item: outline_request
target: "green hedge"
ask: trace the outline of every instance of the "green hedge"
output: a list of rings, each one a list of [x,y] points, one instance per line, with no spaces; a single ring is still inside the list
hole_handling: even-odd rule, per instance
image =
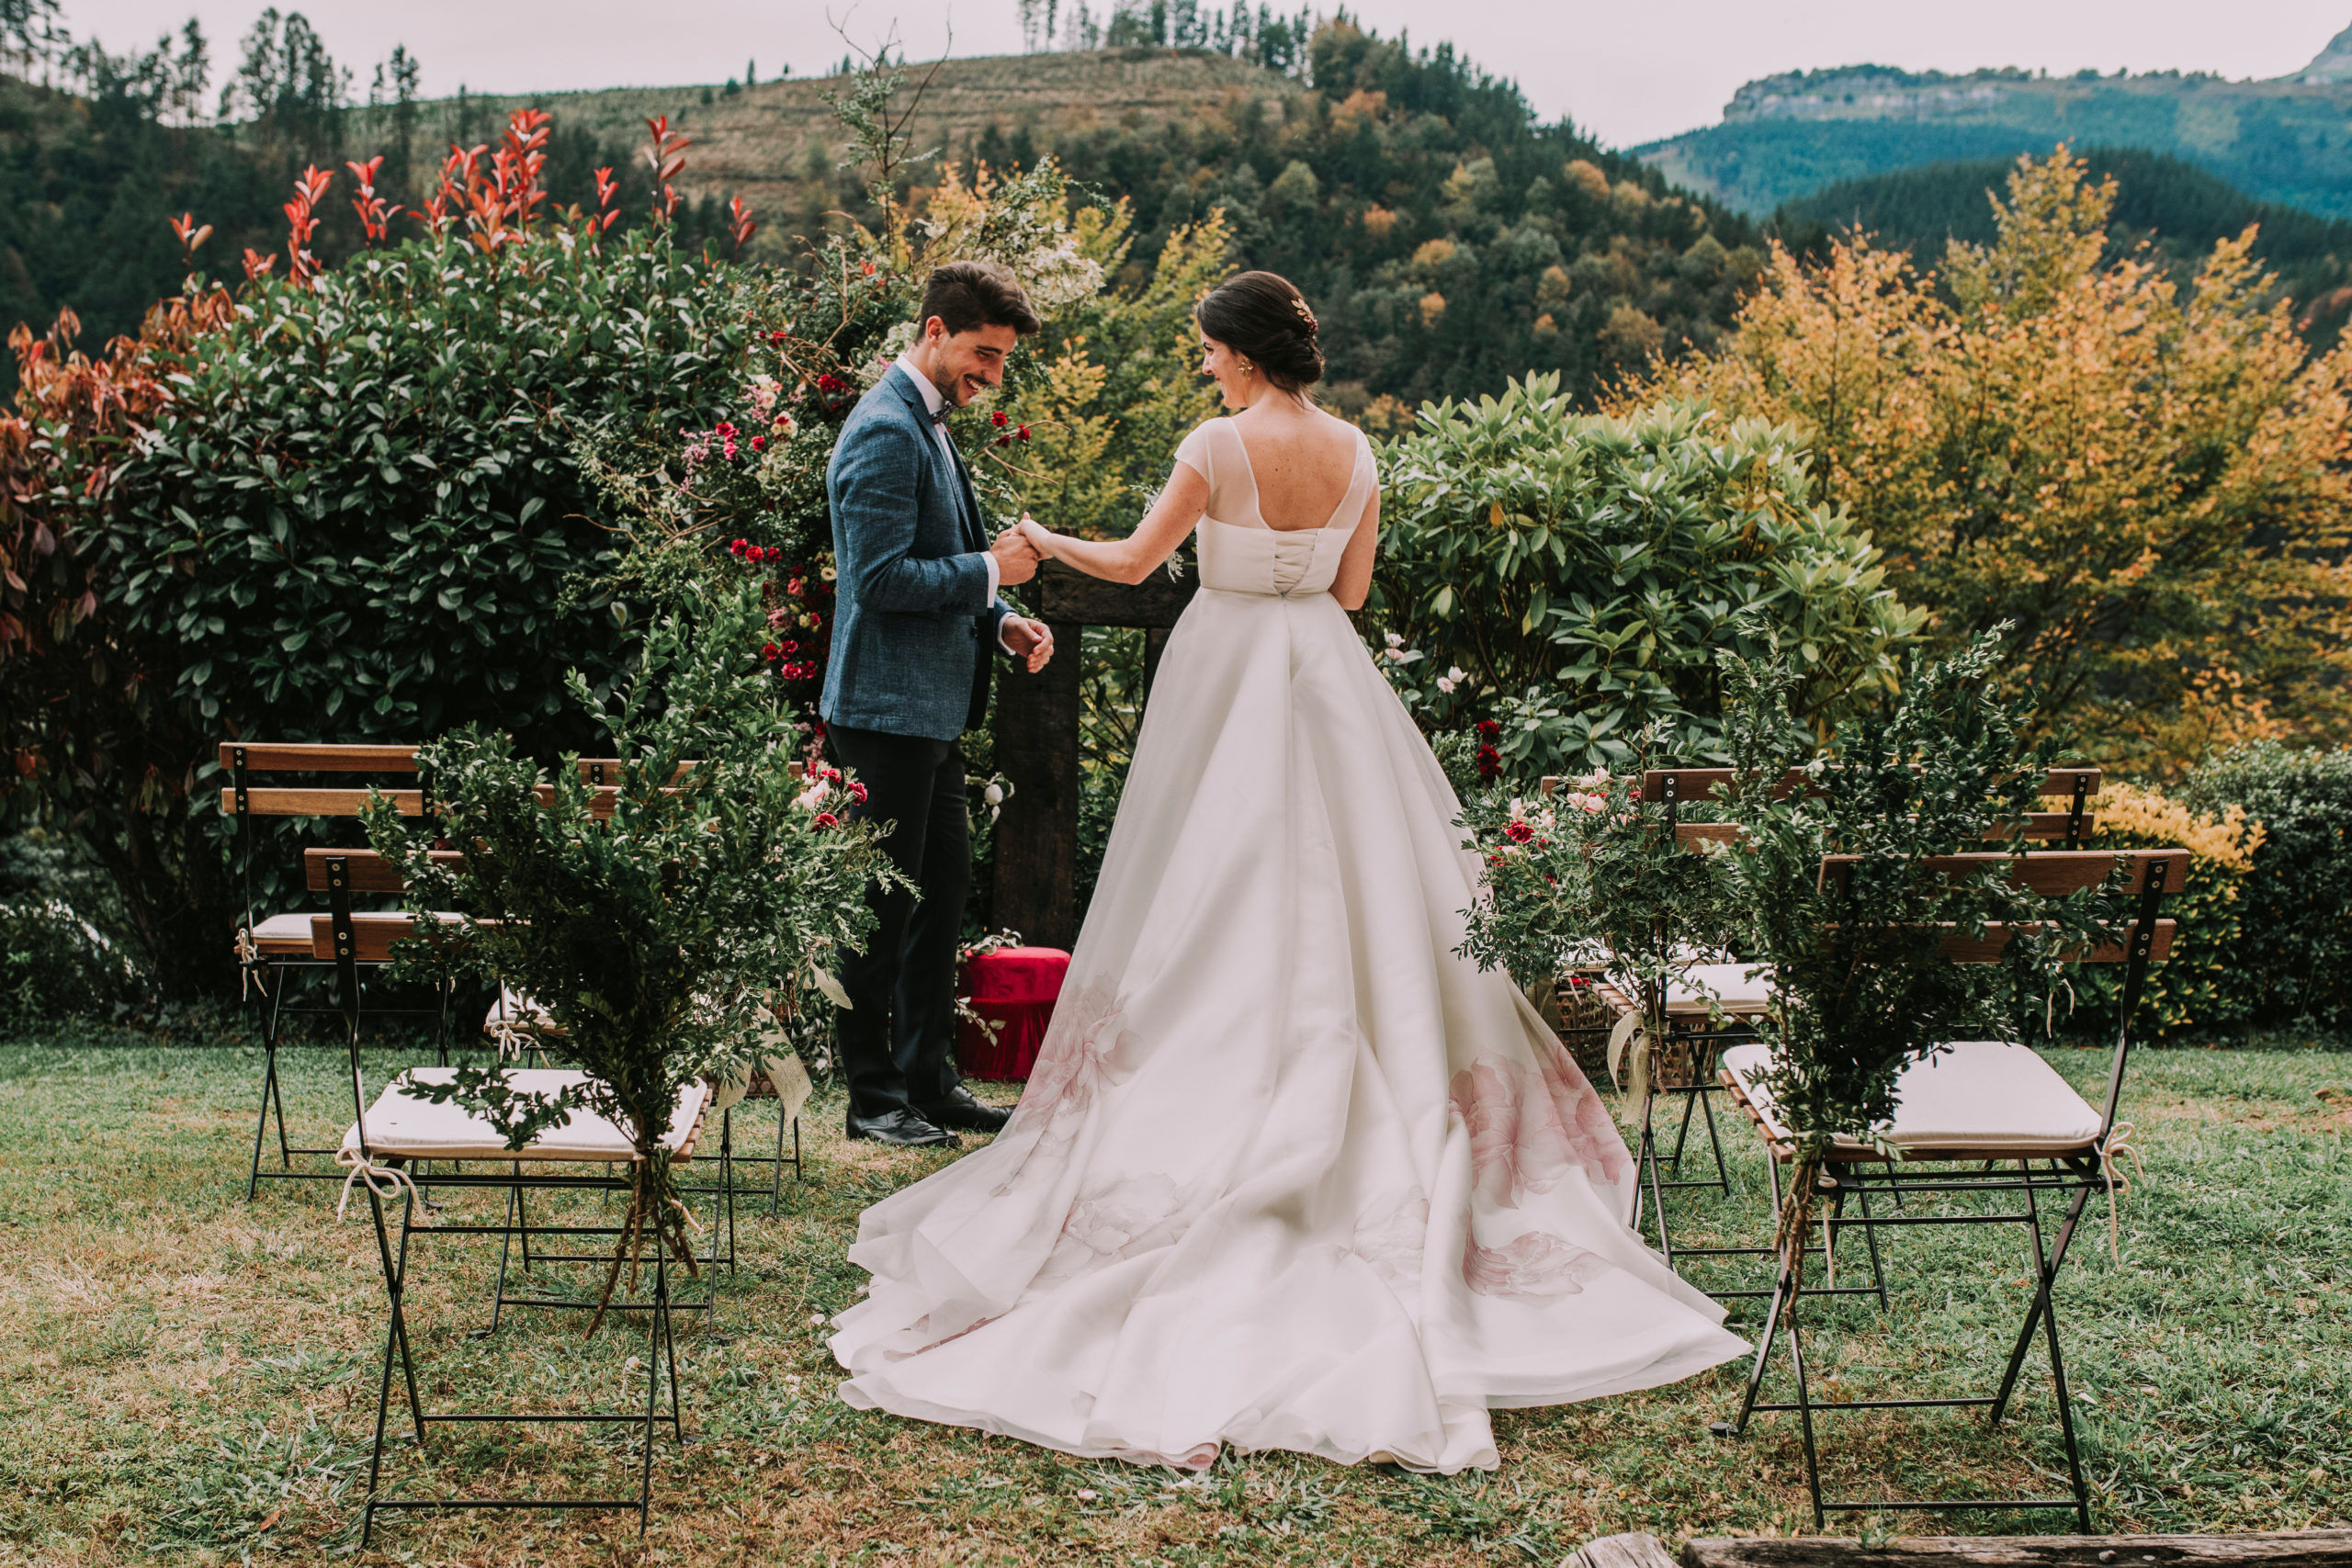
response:
[[[2230,957],[2246,1016],[2261,1026],[2352,1026],[2352,748],[2296,750],[2273,741],[2241,746],[2191,771],[2183,795],[2189,805],[2206,812],[2239,805],[2264,826],[2265,835],[2245,884],[2239,936]]]

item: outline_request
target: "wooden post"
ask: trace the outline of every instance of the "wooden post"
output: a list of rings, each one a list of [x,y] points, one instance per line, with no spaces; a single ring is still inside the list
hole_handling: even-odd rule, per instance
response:
[[[1106,582],[1047,561],[1025,592],[1053,632],[1057,652],[1045,671],[1035,676],[1004,665],[994,737],[997,767],[1012,787],[995,829],[995,923],[1018,931],[1032,944],[1068,949],[1075,942],[1077,921],[1074,890],[1080,793],[1080,665],[1083,630],[1088,625],[1147,628],[1147,694],[1161,645],[1197,586],[1189,566],[1180,580],[1160,571],[1134,587]]]

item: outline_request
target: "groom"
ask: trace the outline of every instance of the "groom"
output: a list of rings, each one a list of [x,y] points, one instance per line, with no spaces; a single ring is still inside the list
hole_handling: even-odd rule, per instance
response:
[[[917,338],[844,422],[827,475],[838,581],[831,651],[820,708],[832,754],[868,791],[851,815],[893,824],[881,843],[891,863],[918,889],[867,890],[878,921],[865,953],[846,959],[840,977],[853,1005],[837,1013],[836,1048],[849,1084],[848,1136],[908,1146],[954,1144],[956,1130],[994,1134],[1010,1112],[979,1103],[963,1085],[952,1061],[957,944],[970,872],[962,734],[985,716],[992,646],[1038,671],[1054,650],[1047,626],[1011,612],[996,591],[1033,577],[1038,556],[1013,528],[989,542],[966,471],[946,428],[949,412],[1001,382],[1008,353],[1041,323],[1012,274],[995,264],[962,261],[933,270],[925,285]]]

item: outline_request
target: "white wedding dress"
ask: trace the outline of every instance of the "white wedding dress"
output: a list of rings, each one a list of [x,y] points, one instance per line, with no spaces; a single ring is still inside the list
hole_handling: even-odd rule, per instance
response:
[[[850,1404],[1002,1434],[1077,1454],[1204,1467],[1225,1443],[1444,1472],[1498,1464],[1488,1409],[1572,1402],[1666,1383],[1743,1353],[1715,1304],[1679,1280],[1632,1232],[1633,1161],[1601,1100],[1516,987],[1454,954],[1477,884],[1446,777],[1328,587],[1376,480],[1370,447],[1360,445],[1351,490],[1326,528],[1274,532],[1260,517],[1246,453],[1231,422],[1218,418],[1191,434],[1177,454],[1209,480],[1197,593],[1166,645],[1094,897],[1042,1052],[1012,1122],[987,1146],[866,1211],[850,1258],[874,1276],[831,1340]]]

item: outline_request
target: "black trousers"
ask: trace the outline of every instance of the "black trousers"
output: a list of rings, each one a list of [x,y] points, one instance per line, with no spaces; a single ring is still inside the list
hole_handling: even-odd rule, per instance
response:
[[[895,824],[881,843],[888,859],[920,891],[868,889],[867,897],[879,920],[864,953],[846,958],[839,976],[854,1006],[836,1014],[835,1045],[850,1089],[850,1113],[865,1118],[939,1101],[962,1082],[955,1066],[956,953],[971,873],[964,759],[959,743],[833,726],[826,736],[836,762],[866,786],[869,797],[849,815]]]

